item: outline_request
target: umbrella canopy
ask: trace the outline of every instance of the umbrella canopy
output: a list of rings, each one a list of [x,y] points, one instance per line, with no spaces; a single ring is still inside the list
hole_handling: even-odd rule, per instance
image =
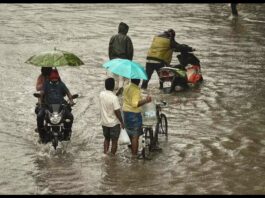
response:
[[[75,55],[75,54],[61,50],[53,49],[55,50],[51,51],[42,52],[29,58],[25,63],[31,64],[36,66],[45,67],[51,67],[70,66],[77,66],[85,64]]]
[[[118,75],[131,79],[142,79],[147,80],[147,75],[145,69],[139,63],[125,59],[120,59],[116,58],[118,59],[113,59],[103,64],[103,68],[104,67],[111,72]]]

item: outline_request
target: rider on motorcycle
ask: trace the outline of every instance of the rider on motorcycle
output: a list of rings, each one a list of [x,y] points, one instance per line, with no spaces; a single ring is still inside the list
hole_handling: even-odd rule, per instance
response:
[[[70,92],[64,83],[60,80],[59,81],[60,77],[56,70],[52,70],[51,74],[50,72],[49,80],[45,81],[44,85],[43,86],[43,90],[41,91],[41,95],[40,104],[41,108],[37,116],[37,125],[40,139],[45,142],[45,131],[44,127],[45,111],[48,108],[49,104],[61,104],[65,102],[64,97],[66,95],[67,95],[70,101],[70,103],[71,107],[74,103]],[[71,112],[71,110],[66,108],[65,111],[65,115],[64,113],[65,118],[70,120],[70,122],[66,122],[64,123],[66,138],[66,140],[69,140],[73,121],[74,118]]]
[[[180,51],[184,49],[191,51],[193,50],[191,47],[177,43],[175,40],[175,32],[173,29],[169,29],[161,34],[154,37],[151,46],[148,51],[146,65],[146,70],[148,78],[148,80],[144,80],[141,86],[142,89],[147,89],[148,83],[155,69],[158,75],[159,68],[160,69],[165,66],[169,66],[171,62],[172,58],[173,51],[179,52]],[[162,89],[163,88],[163,84],[164,83],[160,82],[160,87],[158,88]]]

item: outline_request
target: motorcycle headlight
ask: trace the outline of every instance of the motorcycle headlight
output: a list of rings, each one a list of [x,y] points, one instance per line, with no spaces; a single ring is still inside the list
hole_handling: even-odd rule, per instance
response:
[[[62,115],[57,113],[52,113],[51,118],[50,116],[50,120],[52,124],[56,124],[60,123],[61,119],[62,119]]]

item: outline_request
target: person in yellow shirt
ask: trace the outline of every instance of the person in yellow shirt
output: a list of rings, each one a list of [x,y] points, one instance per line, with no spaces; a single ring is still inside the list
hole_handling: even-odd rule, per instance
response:
[[[172,29],[167,29],[169,30],[165,31],[161,34],[154,36],[153,40],[149,49],[148,50],[146,60],[146,71],[148,78],[148,79],[143,81],[141,87],[143,89],[147,89],[148,85],[149,82],[154,71],[156,71],[158,76],[158,72],[162,67],[166,66],[170,66],[170,65],[172,58],[173,52],[179,52],[185,49],[187,51],[192,51],[193,49],[187,45],[179,44],[179,43],[175,41],[175,31]],[[159,89],[163,89],[163,84],[160,80],[159,85],[160,85]]]
[[[151,97],[147,96],[146,98],[142,99],[141,92],[139,85],[140,83],[140,79],[131,79],[131,82],[127,85],[125,87],[123,93],[123,112],[125,128],[131,141],[131,148],[132,154],[133,156],[137,156],[138,149],[139,143],[139,136],[143,134],[142,125],[142,123],[141,106],[152,101]]]

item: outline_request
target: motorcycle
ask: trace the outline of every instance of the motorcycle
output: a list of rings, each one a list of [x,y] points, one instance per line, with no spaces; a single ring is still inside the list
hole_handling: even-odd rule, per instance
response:
[[[70,104],[69,101],[65,101],[64,103],[60,104],[53,104],[47,105],[47,108],[45,109],[44,130],[43,136],[40,136],[40,141],[43,143],[53,142],[51,143],[56,151],[57,145],[58,147],[58,142],[70,140],[71,136],[70,132],[67,140],[65,130],[64,124],[67,122],[70,122],[70,120],[65,118],[64,113],[65,115],[66,107],[70,113],[72,109]],[[74,99],[78,98],[80,96],[77,94],[75,94],[71,97]],[[40,98],[40,94],[38,93],[34,93],[33,95],[38,98]]]
[[[163,84],[163,89],[164,91],[169,90],[169,93],[172,93],[174,91],[178,91],[185,90],[191,87],[193,87],[199,84],[203,81],[203,78],[201,73],[201,69],[200,60],[191,52],[195,51],[194,49],[190,50],[191,48],[188,46],[183,44],[183,48],[179,55],[177,55],[180,64],[167,66],[161,68],[158,72],[159,79]]]

